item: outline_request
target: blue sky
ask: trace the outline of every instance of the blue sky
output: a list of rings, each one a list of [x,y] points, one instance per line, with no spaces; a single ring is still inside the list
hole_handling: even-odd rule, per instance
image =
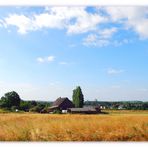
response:
[[[111,7],[108,6],[104,7],[0,7],[0,68],[0,95],[13,90],[19,93],[22,99],[29,100],[54,100],[61,95],[61,97],[68,96],[71,100],[72,91],[76,86],[80,85],[86,100],[93,100],[95,99],[108,101],[113,100],[142,100],[146,101],[148,98],[148,70],[147,66],[148,60],[148,17],[148,7]]]

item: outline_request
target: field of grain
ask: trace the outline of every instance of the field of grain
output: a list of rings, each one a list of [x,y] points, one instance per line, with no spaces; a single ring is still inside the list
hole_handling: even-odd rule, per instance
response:
[[[109,114],[91,115],[70,115],[41,114],[20,114],[10,113],[0,114],[0,141],[148,141],[148,111],[127,112],[117,111]]]

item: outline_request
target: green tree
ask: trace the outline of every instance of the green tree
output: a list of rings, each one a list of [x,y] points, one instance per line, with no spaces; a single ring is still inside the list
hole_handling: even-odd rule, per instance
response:
[[[25,111],[29,111],[29,110],[31,107],[31,103],[28,101],[23,101],[23,99],[20,103],[20,105],[19,109]]]
[[[24,111],[28,111],[32,108],[36,106],[37,106],[37,102],[33,100],[34,101],[25,101],[21,100],[20,104],[20,108],[19,109]]]
[[[76,107],[78,108],[81,107],[79,108],[83,107],[84,103],[84,97],[82,93],[82,91],[79,85],[78,87],[77,85],[76,89],[73,90],[73,95],[72,96],[73,102],[75,106]]]
[[[45,107],[46,106],[42,104],[38,104],[40,105],[34,106],[32,109],[31,107],[29,111],[32,112],[36,112],[40,113]]]
[[[20,98],[18,94],[14,91],[6,93],[2,98],[1,96],[1,102],[0,100],[1,104],[0,103],[1,107],[10,108],[13,106],[19,107],[21,99]]]

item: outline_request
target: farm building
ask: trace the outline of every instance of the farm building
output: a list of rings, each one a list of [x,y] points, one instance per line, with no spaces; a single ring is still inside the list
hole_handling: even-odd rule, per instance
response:
[[[55,102],[53,102],[52,106],[46,109],[44,109],[40,112],[43,113],[54,113],[52,112],[57,111],[59,110],[63,112],[61,113],[69,113],[76,114],[74,113],[85,114],[96,114],[101,112],[100,106],[95,107],[91,106],[85,106],[82,108],[75,108],[74,104],[66,97],[64,98],[59,97]]]
[[[55,110],[61,110],[62,112],[65,111],[69,108],[73,108],[74,106],[74,105],[67,97],[63,98],[59,97],[55,102],[53,102],[52,106],[48,108],[47,112],[53,112]]]
[[[68,108],[67,112],[69,113],[73,113],[74,115],[74,113],[87,114],[96,114],[101,112],[100,107],[85,107],[83,108]]]

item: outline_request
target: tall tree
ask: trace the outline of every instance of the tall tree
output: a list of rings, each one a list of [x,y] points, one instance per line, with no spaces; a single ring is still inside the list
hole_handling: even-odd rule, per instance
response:
[[[21,99],[20,98],[18,94],[14,91],[6,93],[2,98],[1,96],[1,107],[5,107],[10,108],[13,106],[19,107]]]
[[[78,108],[81,107],[79,108],[83,107],[84,103],[84,97],[81,89],[80,86],[77,86],[76,89],[73,90],[73,97],[72,95],[73,102],[75,106],[76,107]]]

